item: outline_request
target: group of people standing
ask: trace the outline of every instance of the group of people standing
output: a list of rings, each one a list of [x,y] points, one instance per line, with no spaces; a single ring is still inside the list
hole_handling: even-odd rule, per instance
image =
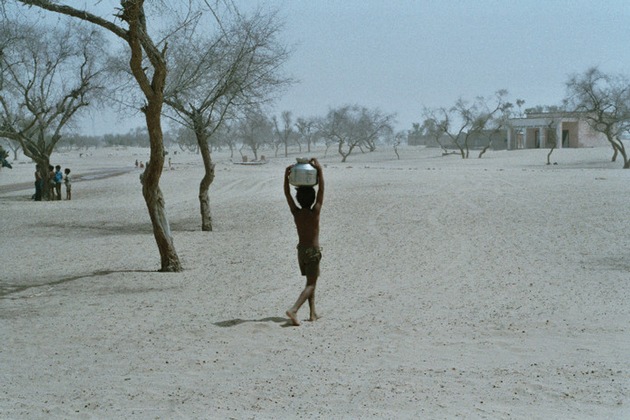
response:
[[[48,197],[48,200],[61,200],[61,183],[65,184],[66,190],[66,199],[71,201],[71,179],[70,175],[71,171],[68,167],[62,173],[60,164],[54,167],[51,164],[48,168],[48,172],[44,173],[41,166],[37,165],[35,173],[35,193],[32,198],[36,201],[41,201],[43,197]]]

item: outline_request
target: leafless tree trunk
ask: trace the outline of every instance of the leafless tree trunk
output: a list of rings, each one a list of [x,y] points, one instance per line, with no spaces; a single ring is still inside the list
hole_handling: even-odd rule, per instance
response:
[[[209,189],[215,177],[215,165],[212,160],[210,148],[205,134],[205,130],[199,129],[201,130],[196,130],[198,144],[200,149],[205,171],[199,186],[199,197],[202,227],[202,231],[213,231],[209,193]]]
[[[348,157],[352,152],[357,145],[357,143],[352,143],[348,144],[348,146],[346,150],[344,150],[344,147],[345,141],[341,140],[338,143],[338,152],[342,157],[341,163],[345,163]]]
[[[191,104],[189,109],[177,102],[167,99],[166,102],[182,117],[188,120],[181,130],[190,130],[190,124],[194,133],[196,142],[195,147],[199,154],[201,154],[205,171],[199,185],[199,196],[202,231],[212,231],[212,221],[210,209],[209,189],[215,177],[214,169],[215,165],[212,160],[211,150],[208,142],[210,135],[207,128],[208,124],[204,120],[200,110],[193,108]],[[217,124],[213,129],[217,130],[219,126]]]
[[[550,150],[547,155],[547,165],[551,165],[551,160],[550,158],[553,152],[557,146],[558,141],[556,134],[555,129],[551,131],[550,132],[548,139],[548,143],[551,143],[551,147]],[[552,119],[547,125],[547,131],[548,131],[553,128],[553,126],[557,123]]]
[[[480,151],[478,158],[482,158],[482,157],[486,152],[492,145],[492,141],[489,141],[487,145]]]
[[[550,148],[550,150],[547,154],[547,165],[551,165],[551,163],[550,158],[552,154],[556,147],[555,144]]]
[[[148,35],[143,6],[144,0],[127,0],[122,3],[123,9],[120,17],[128,23],[129,27],[127,39],[131,52],[130,67],[135,78],[146,97],[147,103],[142,109],[145,116],[150,142],[150,162],[145,171],[145,178],[143,184],[143,193],[152,224],[154,236],[158,247],[161,259],[161,272],[178,272],[182,269],[180,261],[175,249],[172,235],[166,213],[164,200],[159,184],[164,164],[164,158],[163,135],[161,123],[162,108],[164,99],[163,95],[167,70],[165,57],[166,47],[159,51]],[[146,54],[153,67],[153,73],[150,80],[143,67],[143,54]]]

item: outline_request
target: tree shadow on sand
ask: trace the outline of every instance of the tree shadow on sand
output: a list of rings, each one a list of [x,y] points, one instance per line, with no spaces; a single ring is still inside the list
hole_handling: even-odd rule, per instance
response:
[[[86,278],[104,276],[115,273],[132,272],[140,272],[153,273],[157,271],[141,270],[99,270],[92,273],[79,275],[58,279],[52,280],[42,283],[21,285],[17,285],[6,283],[0,280],[0,299],[6,298],[9,295],[19,293],[29,289],[44,287],[50,287]]]

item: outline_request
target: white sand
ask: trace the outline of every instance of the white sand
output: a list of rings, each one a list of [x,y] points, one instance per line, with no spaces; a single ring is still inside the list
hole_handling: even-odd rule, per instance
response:
[[[288,328],[285,313],[303,288],[295,256],[296,233],[282,193],[282,172],[298,153],[286,158],[270,158],[270,164],[255,167],[231,164],[228,153],[215,154],[218,175],[210,190],[215,232],[201,233],[197,194],[202,167],[199,157],[188,153],[171,155],[176,171],[165,171],[161,182],[177,250],[186,271],[176,274],[157,273],[159,258],[135,170],[119,177],[73,183],[73,201],[31,202],[32,189],[0,193],[1,268],[0,327],[0,418],[237,418],[409,418],[630,419],[630,218],[628,214],[630,172],[611,162],[609,148],[553,151],[557,165],[546,166],[546,150],[488,152],[484,159],[441,156],[438,149],[404,148],[398,161],[390,148],[373,153],[352,155],[343,165],[334,151],[313,153],[325,164],[327,188],[320,235],[324,253],[317,297],[321,320]],[[106,168],[132,167],[135,159],[147,160],[149,151],[104,149],[80,159],[77,152],[55,154],[52,158],[78,175]],[[16,164],[14,169],[0,171],[0,186],[32,181],[33,164]],[[301,321],[308,317],[307,305],[298,313]]]

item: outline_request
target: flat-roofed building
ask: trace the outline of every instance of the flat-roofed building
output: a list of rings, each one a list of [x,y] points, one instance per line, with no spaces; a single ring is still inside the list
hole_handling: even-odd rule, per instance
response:
[[[532,112],[526,114],[526,118],[513,118],[508,120],[507,129],[507,150],[541,148],[550,148],[555,144],[557,148],[575,148],[609,146],[605,135],[592,129],[581,113],[559,112]]]

